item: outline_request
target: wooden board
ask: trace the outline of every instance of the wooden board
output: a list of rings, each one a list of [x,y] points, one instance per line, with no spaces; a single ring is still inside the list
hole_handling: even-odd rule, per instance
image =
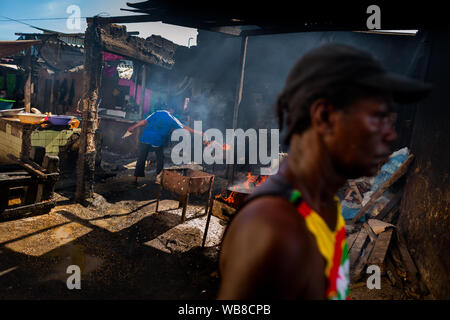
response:
[[[379,235],[375,243],[374,247],[370,256],[368,260],[368,265],[378,265],[380,268],[382,276],[386,270],[384,263],[388,249],[390,245],[394,229],[389,229]]]
[[[55,205],[55,201],[46,201],[38,203],[5,210],[0,215],[0,220],[7,220],[11,219],[27,217],[42,214],[48,213]]]
[[[369,219],[367,223],[370,226],[374,233],[378,235],[379,234],[383,232],[387,229],[390,228],[394,228],[395,226],[391,224],[381,221],[377,219]]]
[[[368,237],[367,231],[363,228],[358,234],[356,239],[350,251],[349,252],[349,257],[351,266],[356,264],[361,254],[361,252],[365,245],[367,241]]]
[[[348,235],[346,240],[347,242],[347,246],[349,251],[350,251],[354,243],[357,238],[358,233],[355,233]]]
[[[402,195],[402,193],[401,192],[397,192],[393,197],[383,208],[374,218],[375,218],[379,220],[383,220],[393,209],[399,205]]]
[[[372,253],[375,242],[372,242],[368,243],[362,256],[351,271],[351,278],[353,282],[357,282],[362,276],[368,261],[368,259]]]
[[[409,165],[412,161],[415,155],[410,154],[403,164],[398,168],[396,172],[372,195],[370,199],[366,204],[350,222],[355,223],[361,219],[361,218],[369,209],[384,192],[404,175],[407,171]]]
[[[377,240],[377,236],[370,226],[366,221],[363,225],[364,228],[367,232],[370,238],[370,241],[373,242]]]
[[[410,281],[415,282],[417,281],[417,277],[418,271],[409,253],[408,249],[406,245],[406,242],[399,232],[397,232],[397,238],[396,236],[398,248],[401,256],[402,261],[407,270],[408,274],[408,277],[412,280]]]

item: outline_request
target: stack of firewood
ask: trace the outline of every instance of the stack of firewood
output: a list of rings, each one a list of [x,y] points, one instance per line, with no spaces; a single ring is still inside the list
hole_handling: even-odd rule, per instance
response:
[[[354,218],[347,226],[347,241],[349,249],[349,255],[351,266],[351,279],[353,284],[363,281],[368,275],[366,271],[368,266],[375,265],[380,268],[381,275],[387,277],[394,286],[404,290],[407,295],[412,298],[419,299],[429,294],[427,289],[419,274],[414,262],[409,253],[405,240],[395,226],[398,217],[402,193],[402,188],[398,189],[390,201],[385,204],[381,211],[372,213],[371,210],[378,198],[382,196],[385,191],[397,182],[407,171],[409,165],[414,157],[411,154],[406,161],[399,168],[371,197]],[[359,222],[362,217],[367,218],[364,223]]]

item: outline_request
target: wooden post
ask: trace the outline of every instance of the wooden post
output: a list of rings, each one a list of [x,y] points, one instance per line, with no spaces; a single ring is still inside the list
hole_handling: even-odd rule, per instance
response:
[[[205,228],[202,241],[202,248],[204,248],[206,241],[207,234],[211,217],[212,209],[211,197],[212,193],[212,189],[214,182],[214,177],[213,175],[210,179],[210,184],[209,188],[207,201],[205,207],[205,214],[207,214],[207,219]],[[209,212],[208,213],[208,209],[211,205],[211,208]]]
[[[137,62],[133,62],[134,64],[133,66],[135,69],[136,74],[135,79],[134,96],[135,103],[137,103],[137,99],[138,85],[138,78],[140,67],[139,69],[139,64]]]
[[[233,129],[235,130],[237,127],[238,116],[239,112],[239,108],[242,98],[245,69],[246,56],[247,50],[248,36],[242,37],[241,46],[240,72],[239,75],[238,83],[236,91],[236,95],[234,108],[233,119]],[[232,165],[228,165],[227,174],[228,172],[228,186],[233,182],[234,176],[235,165],[234,160]]]
[[[145,96],[146,80],[146,66],[144,63],[141,68],[141,74],[142,72],[141,81],[141,91],[139,109],[139,120],[142,120],[144,103]]]
[[[29,113],[31,112],[31,48],[26,49],[26,66],[27,76],[24,91],[24,101],[25,111]]]
[[[97,103],[102,70],[102,49],[100,35],[100,29],[95,19],[89,24],[85,34],[85,82],[84,95],[82,103],[83,104],[79,153],[77,165],[77,184],[75,197],[76,201],[83,203],[89,198],[93,197],[93,188],[95,164],[95,143],[94,138],[97,127]]]

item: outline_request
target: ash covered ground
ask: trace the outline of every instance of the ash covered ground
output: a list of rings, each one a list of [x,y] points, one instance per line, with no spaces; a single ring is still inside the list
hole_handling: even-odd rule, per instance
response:
[[[155,210],[158,186],[154,182],[155,176],[154,169],[146,172],[146,177],[136,186],[132,185],[133,159],[109,155],[102,165],[108,173],[113,172],[116,176],[97,181],[95,188],[95,199],[90,206],[85,207],[73,201],[75,188],[70,179],[62,180],[55,197],[58,205],[47,214],[0,223],[0,299],[215,299],[219,283],[218,266],[219,243],[225,226],[224,222],[212,216],[205,248],[200,248],[206,222],[205,205],[206,195],[197,197],[191,196],[187,210],[185,223],[181,223],[182,208],[178,208],[178,199],[172,194],[163,190],[158,214]],[[66,283],[69,276],[66,272],[68,265],[79,265],[81,270],[81,290],[68,290]]]
[[[155,170],[147,166],[146,177],[140,181],[138,186],[131,184],[136,159],[103,151],[102,170],[96,180],[94,201],[86,207],[73,201],[75,186],[74,176],[63,175],[55,191],[56,207],[48,214],[0,222],[0,299],[166,299],[170,300],[185,299],[216,299],[219,284],[218,263],[221,238],[227,223],[212,215],[205,248],[200,248],[206,223],[205,204],[206,196],[190,196],[185,222],[181,223],[182,208],[178,208],[179,202],[175,195],[163,190],[158,213],[155,212],[158,186],[155,182]],[[382,290],[370,290],[360,284],[352,284],[351,299],[406,299],[404,294],[384,281]],[[71,265],[78,265],[81,270],[81,290],[68,290],[66,282],[69,276],[66,269]],[[226,187],[227,182],[217,171],[212,196],[220,194]],[[237,172],[237,180],[245,178],[245,173]]]

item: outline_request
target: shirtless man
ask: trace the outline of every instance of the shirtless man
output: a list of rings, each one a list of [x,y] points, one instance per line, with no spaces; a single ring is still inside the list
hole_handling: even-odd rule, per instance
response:
[[[277,174],[272,176],[253,193],[229,226],[224,237],[220,259],[221,286],[218,295],[218,299],[245,299],[260,298],[283,299],[345,299],[349,297],[349,267],[348,250],[345,239],[345,225],[335,193],[348,179],[374,175],[380,163],[386,161],[391,152],[389,144],[397,138],[393,123],[393,102],[408,103],[420,100],[430,91],[430,86],[418,81],[386,72],[371,55],[347,45],[327,44],[305,54],[295,65],[288,77],[283,91],[278,98],[276,108],[281,129],[285,123],[287,131],[286,142],[289,146],[289,156],[282,164]]]

